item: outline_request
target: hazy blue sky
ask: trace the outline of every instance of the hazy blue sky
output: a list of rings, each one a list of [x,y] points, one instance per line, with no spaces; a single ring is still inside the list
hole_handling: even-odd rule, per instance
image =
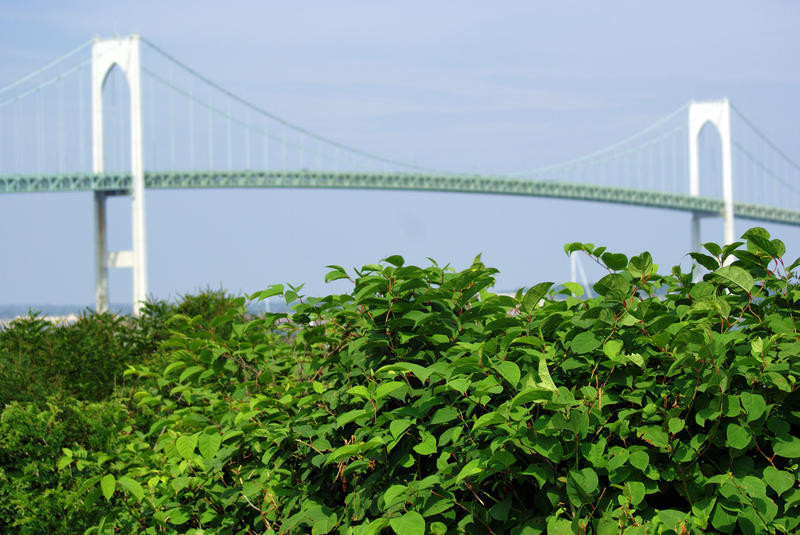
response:
[[[6,85],[93,36],[138,32],[223,86],[278,115],[318,133],[376,153],[432,167],[468,171],[507,172],[558,162],[600,148],[643,128],[689,101],[727,96],[794,159],[800,161],[800,32],[800,3],[791,1],[621,2],[359,2],[345,0],[334,2],[6,2],[0,6],[0,86]],[[553,200],[422,193],[270,190],[149,192],[147,197],[150,292],[163,299],[207,285],[250,292],[274,282],[306,282],[311,294],[328,291],[322,281],[326,264],[362,265],[399,252],[409,261],[425,263],[428,256],[463,267],[478,253],[502,271],[498,286],[510,289],[544,280],[568,281],[570,266],[561,246],[568,241],[590,241],[629,254],[649,249],[662,268],[684,261],[689,245],[689,215],[665,211]],[[0,303],[91,303],[94,295],[91,194],[0,195]],[[126,247],[124,200],[111,203],[112,248]],[[111,302],[130,301],[130,273],[117,269],[111,276]],[[789,245],[791,260],[800,253],[800,228],[768,226]],[[721,221],[709,220],[703,226],[703,240],[722,241]],[[737,235],[748,223],[738,221]]]

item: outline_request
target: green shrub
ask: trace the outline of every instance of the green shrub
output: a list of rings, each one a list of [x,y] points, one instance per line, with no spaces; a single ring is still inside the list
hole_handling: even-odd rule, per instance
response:
[[[0,333],[0,407],[11,401],[40,401],[52,394],[89,400],[99,400],[108,397],[122,378],[122,373],[128,365],[142,358],[143,340],[139,330],[130,318],[108,314],[83,313],[75,323],[53,325],[35,314],[16,320]]]
[[[103,528],[148,533],[382,533],[610,533],[795,532],[800,521],[800,408],[797,381],[800,370],[800,344],[796,317],[800,293],[791,267],[783,266],[784,245],[756,227],[733,245],[705,244],[706,253],[691,256],[710,271],[698,282],[676,267],[669,276],[659,275],[648,252],[629,259],[588,244],[569,244],[565,251],[583,250],[610,272],[593,286],[598,298],[584,299],[578,285],[542,283],[512,297],[490,293],[496,271],[477,261],[465,271],[407,266],[398,255],[355,272],[353,293],[299,301],[292,314],[246,319],[241,301],[209,329],[198,316],[173,318],[174,337],[164,346],[172,349],[165,368],[134,367],[129,371],[146,381],[133,398],[154,423],[120,438],[112,471],[87,481],[95,496],[101,492],[114,510]],[[272,288],[253,297],[284,294],[288,302],[297,299],[297,289]],[[351,277],[334,265],[326,280]]]
[[[12,402],[0,414],[0,533],[39,535],[44,533],[69,535],[79,533],[100,521],[110,508],[102,502],[94,503],[77,494],[81,480],[107,470],[108,452],[116,449],[117,435],[127,423],[128,417],[126,409],[117,402],[90,403],[70,399],[50,398],[41,404]],[[68,454],[73,463],[58,462]]]

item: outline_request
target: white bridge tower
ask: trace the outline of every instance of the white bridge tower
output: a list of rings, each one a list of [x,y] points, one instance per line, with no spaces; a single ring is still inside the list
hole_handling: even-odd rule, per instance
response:
[[[724,243],[729,244],[735,241],[734,223],[732,167],[730,104],[726,98],[721,100],[700,102],[691,101],[688,110],[688,121],[690,189],[690,196],[700,196],[700,188],[698,141],[701,130],[708,123],[715,126],[721,138],[723,194]],[[692,251],[700,251],[700,218],[714,214],[693,212],[691,229],[692,239]]]
[[[147,289],[144,180],[143,150],[140,39],[138,33],[123,38],[105,39],[95,38],[92,47],[92,104],[93,172],[99,174],[105,171],[103,124],[103,90],[108,74],[115,65],[125,74],[130,90],[130,117],[131,165],[132,185],[129,191],[94,191],[95,225],[96,307],[97,312],[108,311],[108,268],[133,268],[133,314],[138,316],[146,299]],[[132,250],[107,251],[106,198],[113,195],[130,195],[132,207]]]

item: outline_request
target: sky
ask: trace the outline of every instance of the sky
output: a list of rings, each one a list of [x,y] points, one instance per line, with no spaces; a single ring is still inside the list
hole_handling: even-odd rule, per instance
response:
[[[0,87],[8,84],[92,37],[137,32],[225,88],[296,124],[356,148],[429,167],[469,172],[504,173],[560,162],[599,149],[642,129],[689,101],[727,97],[796,161],[800,161],[800,33],[800,2],[680,1],[656,4],[631,1],[591,2],[364,2],[170,1],[105,2],[35,1],[0,4]],[[690,215],[678,212],[574,201],[419,192],[268,190],[150,191],[147,196],[149,294],[166,300],[207,287],[248,294],[274,283],[305,283],[309,295],[346,290],[346,281],[324,284],[325,265],[360,266],[399,253],[410,263],[428,265],[428,258],[463,269],[480,252],[485,263],[499,269],[497,289],[512,290],[546,280],[569,281],[570,265],[562,246],[571,241],[591,242],[630,255],[648,250],[663,270],[688,260]],[[94,294],[92,198],[90,193],[0,195],[0,304],[92,304]],[[110,201],[110,248],[130,246],[127,199]],[[131,279],[129,270],[111,270],[111,303],[131,302]],[[800,253],[800,228],[761,224],[787,243],[790,262]],[[702,241],[723,241],[721,219],[703,221]],[[587,258],[582,262],[591,280],[603,275]],[[737,220],[737,236],[754,223]]]

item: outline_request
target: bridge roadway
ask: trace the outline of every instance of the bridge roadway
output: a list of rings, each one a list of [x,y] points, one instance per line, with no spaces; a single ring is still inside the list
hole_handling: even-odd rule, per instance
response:
[[[478,175],[446,175],[387,172],[323,171],[308,170],[286,171],[275,170],[261,171],[151,171],[145,173],[145,188],[150,189],[256,188],[297,188],[426,191],[524,196],[613,203],[718,215],[723,214],[723,201],[719,199],[616,187]],[[131,189],[131,173],[106,173],[102,174],[36,175],[0,175],[0,194],[13,193],[91,191],[126,192]],[[773,222],[800,226],[800,211],[736,202],[734,206],[734,215],[756,221]]]

